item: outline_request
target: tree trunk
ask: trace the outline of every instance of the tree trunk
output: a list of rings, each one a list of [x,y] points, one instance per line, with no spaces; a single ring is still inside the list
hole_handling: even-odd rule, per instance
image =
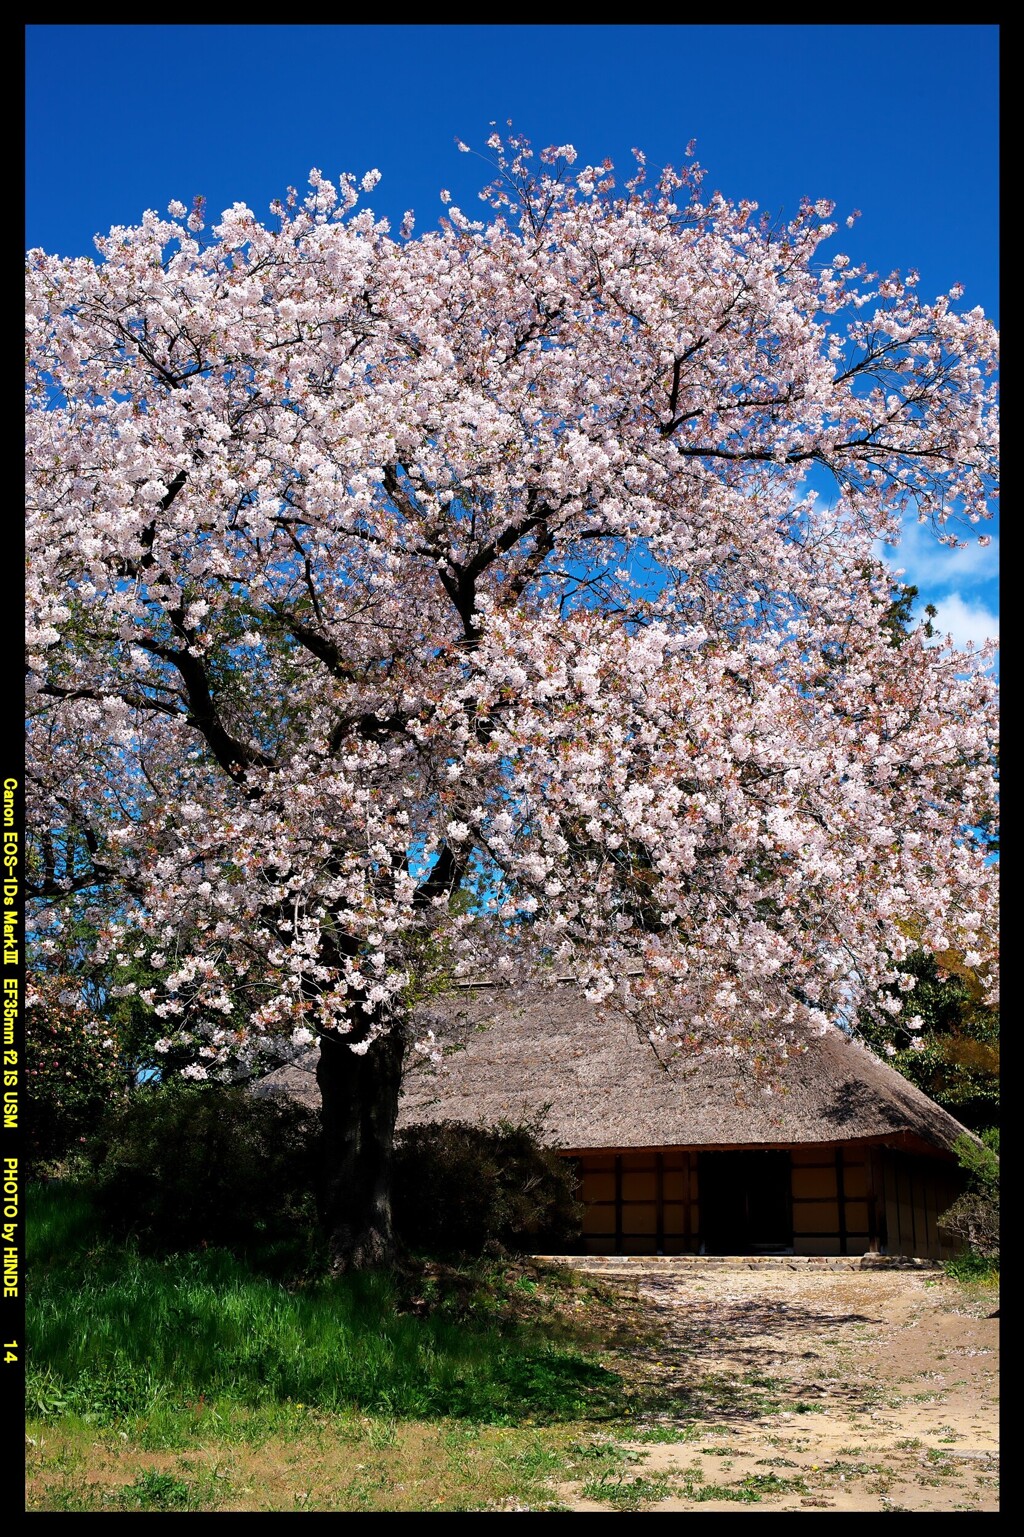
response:
[[[323,1136],[319,1200],[321,1222],[328,1237],[332,1268],[336,1273],[389,1266],[397,1259],[398,1249],[393,1231],[390,1192],[391,1156],[402,1071],[404,1033],[400,1026],[377,1038],[363,1055],[356,1054],[346,1042],[359,1036],[322,1040],[317,1076],[322,1098]]]

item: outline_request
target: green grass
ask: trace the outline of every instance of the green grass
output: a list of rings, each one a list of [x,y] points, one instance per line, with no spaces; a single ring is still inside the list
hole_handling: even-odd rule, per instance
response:
[[[150,1470],[138,1475],[133,1484],[122,1487],[121,1502],[126,1505],[133,1505],[138,1508],[150,1510],[165,1510],[185,1507],[190,1503],[191,1490],[187,1483],[169,1473]]]
[[[649,1477],[641,1475],[631,1478],[622,1473],[606,1473],[601,1478],[584,1483],[581,1491],[584,1498],[609,1503],[621,1510],[636,1510],[665,1499],[676,1491],[667,1474],[658,1472]]]
[[[957,1281],[967,1285],[998,1286],[1000,1271],[999,1258],[986,1258],[970,1250],[943,1262],[943,1269],[948,1276]]]
[[[674,1495],[682,1496],[698,1504],[716,1501],[751,1504],[792,1492],[809,1494],[809,1487],[802,1477],[782,1478],[773,1472],[746,1474],[736,1485],[708,1482],[699,1466],[677,1471],[674,1478],[662,1470],[651,1473],[632,1472],[623,1464],[640,1460],[648,1454],[627,1453],[623,1448],[599,1445],[588,1449],[589,1454],[605,1458],[605,1466],[596,1471],[600,1474],[583,1483],[582,1494],[591,1500],[609,1503],[622,1510],[640,1510]],[[583,1448],[574,1448],[578,1457]]]
[[[693,1421],[682,1424],[660,1423],[640,1424],[630,1432],[630,1440],[644,1444],[672,1444],[699,1441],[708,1436],[719,1435],[730,1436],[734,1433],[730,1426],[704,1422]],[[731,1455],[728,1448],[715,1448],[713,1455]]]
[[[489,1293],[493,1316],[480,1318],[472,1307],[437,1307],[421,1315],[409,1310],[400,1277],[382,1274],[300,1279],[289,1285],[222,1249],[157,1256],[106,1239],[97,1226],[84,1189],[52,1186],[35,1190],[29,1202],[28,1246],[31,1301],[28,1343],[28,1415],[43,1420],[73,1416],[98,1425],[145,1420],[151,1436],[170,1435],[181,1414],[230,1420],[237,1408],[259,1411],[262,1423],[312,1410],[359,1411],[407,1417],[465,1417],[496,1424],[610,1414],[620,1407],[622,1381],[573,1344],[552,1339],[540,1324],[506,1315]],[[466,1289],[481,1289],[479,1278],[462,1278]]]

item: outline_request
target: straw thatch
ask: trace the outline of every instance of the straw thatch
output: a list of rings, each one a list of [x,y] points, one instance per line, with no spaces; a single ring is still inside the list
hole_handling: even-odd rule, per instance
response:
[[[749,1063],[717,1055],[670,1054],[654,1047],[625,1008],[591,1005],[572,981],[556,981],[516,991],[496,985],[464,988],[420,1011],[421,1022],[460,1044],[438,1068],[419,1063],[406,1073],[398,1128],[449,1118],[474,1123],[518,1122],[544,1112],[545,1142],[560,1149],[781,1147],[803,1143],[837,1143],[864,1139],[927,1146],[946,1155],[965,1128],[906,1079],[838,1031],[808,1041],[808,1051],[791,1056],[763,1077]],[[255,1093],[288,1092],[314,1106],[320,1101],[315,1079],[318,1048],[256,1084]]]

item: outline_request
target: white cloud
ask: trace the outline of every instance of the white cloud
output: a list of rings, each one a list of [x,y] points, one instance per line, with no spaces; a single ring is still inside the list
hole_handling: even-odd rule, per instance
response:
[[[962,649],[970,642],[979,645],[990,639],[999,639],[999,617],[981,603],[965,601],[958,591],[933,600],[937,609],[937,616],[932,622],[936,632],[936,640],[951,634],[955,648]]]
[[[979,545],[976,539],[961,550],[955,550],[938,544],[936,535],[929,525],[921,525],[915,522],[906,525],[900,546],[879,545],[878,553],[891,567],[904,569],[904,580],[918,586],[924,596],[926,592],[951,588],[961,591],[996,581],[999,567],[999,539],[994,535],[988,547]],[[969,540],[972,536],[968,533],[963,536]]]

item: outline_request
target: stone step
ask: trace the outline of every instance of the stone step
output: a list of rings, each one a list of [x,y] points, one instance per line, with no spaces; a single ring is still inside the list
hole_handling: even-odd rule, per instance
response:
[[[618,1273],[627,1274],[641,1268],[669,1266],[679,1269],[721,1268],[750,1270],[777,1269],[796,1271],[816,1270],[849,1271],[904,1269],[927,1271],[942,1270],[941,1262],[933,1259],[875,1254],[859,1256],[737,1255],[682,1255],[532,1255],[536,1261],[601,1274]]]

